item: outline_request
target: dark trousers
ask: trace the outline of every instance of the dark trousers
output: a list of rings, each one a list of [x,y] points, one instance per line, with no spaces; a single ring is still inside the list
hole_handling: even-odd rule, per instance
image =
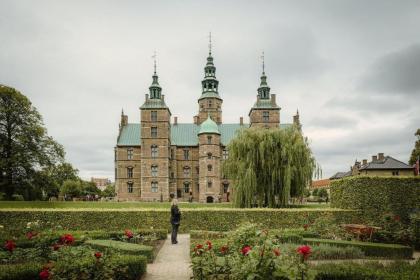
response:
[[[179,225],[180,224],[172,224],[172,228],[171,239],[172,244],[177,243],[177,236]]]

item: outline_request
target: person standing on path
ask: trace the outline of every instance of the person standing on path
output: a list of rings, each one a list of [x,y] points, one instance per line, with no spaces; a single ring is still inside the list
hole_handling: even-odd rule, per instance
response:
[[[172,244],[176,244],[178,243],[177,238],[178,229],[180,224],[181,216],[181,214],[178,205],[178,200],[175,198],[174,198],[171,203],[171,218],[170,222],[172,226],[172,230],[171,237]]]

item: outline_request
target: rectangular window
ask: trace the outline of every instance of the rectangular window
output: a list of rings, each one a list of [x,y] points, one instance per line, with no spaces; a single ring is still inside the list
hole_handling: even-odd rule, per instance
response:
[[[207,183],[207,187],[210,188],[212,188],[212,181],[208,181]]]
[[[158,167],[155,165],[154,164],[151,168],[151,173],[153,177],[157,177],[158,173]]]
[[[222,157],[224,160],[228,159],[228,150],[226,149],[225,148],[222,152]]]
[[[127,158],[128,160],[132,160],[133,158],[133,149],[129,148],[131,149],[127,149]]]
[[[189,150],[188,149],[184,149],[184,160],[189,160]]]
[[[263,111],[263,122],[267,122],[265,123],[269,122],[269,112],[267,111]]]
[[[173,180],[174,176],[174,172],[171,172],[171,177]]]
[[[129,178],[133,178],[133,168],[132,167],[128,167],[127,170],[127,177]]]
[[[157,111],[151,111],[151,120],[152,122],[156,122],[157,120]]]
[[[151,137],[153,138],[157,138],[157,127],[151,127]]]
[[[170,149],[170,153],[171,159],[175,159],[174,156],[174,149]]]
[[[127,182],[127,189],[128,193],[133,193],[133,182]]]
[[[190,189],[189,185],[191,185],[187,182],[185,182],[184,185],[184,191],[185,193],[189,193]]]
[[[156,193],[158,192],[158,183],[156,182],[152,182],[151,185],[151,192]]]
[[[212,136],[207,136],[207,144],[211,144],[212,142]]]
[[[158,156],[158,147],[156,145],[152,145],[151,148],[151,157],[153,158],[157,158]]]
[[[189,177],[190,175],[190,168],[188,167],[184,167],[183,172],[184,170],[184,177]]]
[[[223,186],[223,192],[226,193],[227,193],[229,188],[229,184],[228,183],[224,183]]]

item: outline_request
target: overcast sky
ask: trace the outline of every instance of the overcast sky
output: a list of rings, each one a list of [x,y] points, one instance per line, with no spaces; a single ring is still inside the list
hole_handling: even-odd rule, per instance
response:
[[[255,101],[261,70],[260,52],[265,51],[266,71],[271,92],[277,94],[277,101],[281,108],[281,123],[289,123],[298,107],[305,135],[309,137],[315,157],[323,169],[325,177],[340,171],[347,171],[355,159],[361,160],[381,151],[407,163],[415,140],[414,133],[420,124],[420,1],[293,1],[42,1],[0,0],[0,83],[14,87],[30,98],[42,115],[49,134],[66,147],[67,158],[79,171],[84,179],[92,176],[113,178],[113,149],[116,143],[121,108],[129,115],[129,122],[140,122],[139,108],[149,87],[153,70],[152,52],[157,51],[159,78],[167,104],[180,122],[191,122],[198,109],[197,100],[201,93],[201,82],[208,49],[208,32],[212,31],[214,60],[220,85],[219,92],[223,100],[223,122],[238,122],[241,115],[248,121],[248,111]]]

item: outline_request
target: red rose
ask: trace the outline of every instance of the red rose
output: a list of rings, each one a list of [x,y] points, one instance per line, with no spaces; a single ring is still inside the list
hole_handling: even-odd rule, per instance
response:
[[[53,248],[54,252],[55,251],[59,250],[61,246],[59,245],[61,244],[54,244],[52,248]]]
[[[134,236],[132,231],[127,229],[125,231],[125,236],[129,239],[133,238],[133,236]]]
[[[241,252],[244,256],[249,254],[250,250],[251,252],[251,247],[249,246],[244,246],[241,251]]]
[[[308,230],[309,224],[306,224],[304,225],[303,226],[303,227],[306,232],[307,228]]]
[[[273,254],[274,252],[275,256],[278,256],[276,257],[280,256],[280,249],[279,248],[275,248],[274,250],[273,248]]]
[[[100,252],[95,252],[94,256],[98,259],[102,257],[102,253]]]
[[[297,248],[297,252],[302,255],[304,259],[307,259],[311,253],[311,247],[307,245],[303,245]]]
[[[27,237],[30,241],[35,235],[36,237],[36,233],[31,231],[27,233],[26,234],[26,239]]]
[[[13,252],[15,250],[16,246],[15,242],[12,240],[7,240],[4,246],[6,250],[10,251],[8,252]]]
[[[398,215],[395,215],[394,217],[394,221],[399,222],[401,219],[402,218]]]
[[[197,244],[195,248],[197,250],[203,249],[203,245],[201,244]]]
[[[212,245],[211,241],[206,241],[207,247],[208,245],[207,250],[211,250],[212,249]]]
[[[228,250],[228,246],[227,245],[223,245],[220,249],[220,251],[222,254],[226,254]]]
[[[50,275],[49,271],[47,269],[43,269],[45,270],[42,270],[39,274],[40,279],[45,280],[49,279]]]
[[[64,235],[60,237],[60,242],[61,244],[70,245],[74,243],[75,239],[71,234],[64,234]]]

